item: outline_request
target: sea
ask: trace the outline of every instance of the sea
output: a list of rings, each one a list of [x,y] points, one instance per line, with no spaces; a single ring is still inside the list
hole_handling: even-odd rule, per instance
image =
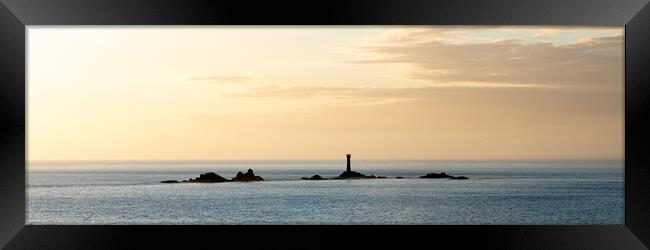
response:
[[[38,165],[29,165],[27,172],[27,224],[83,225],[90,224],[147,225],[210,224],[435,224],[474,225],[531,224],[535,225],[624,224],[624,169],[622,160],[576,161],[352,161],[352,170],[369,175],[387,176],[385,179],[341,180],[300,180],[316,174],[326,178],[334,177],[345,171],[345,161],[261,161],[65,163]],[[213,172],[230,179],[239,171],[245,172],[249,168],[266,180],[261,182],[189,183],[161,184],[163,180],[181,180],[197,177],[200,173]],[[431,179],[417,178],[425,174],[441,172],[456,176],[467,176],[469,180]]]

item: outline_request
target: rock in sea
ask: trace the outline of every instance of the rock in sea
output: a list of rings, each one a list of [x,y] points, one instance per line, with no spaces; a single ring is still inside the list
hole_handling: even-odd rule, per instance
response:
[[[346,171],[342,173],[342,174],[335,178],[336,179],[378,179],[387,178],[384,176],[377,176],[373,175],[367,176],[358,172],[352,171]]]
[[[423,176],[418,177],[421,178],[446,178],[456,180],[462,180],[469,179],[468,177],[462,176],[453,176],[449,175],[444,172],[439,173],[441,174],[435,173],[429,173]]]
[[[358,179],[371,178],[363,174],[353,171],[345,171],[337,177],[335,178],[340,179]]]
[[[324,178],[319,175],[315,175],[311,177],[303,177],[300,179],[305,180],[325,180],[325,178]]]
[[[200,174],[200,176],[196,178],[191,178],[187,180],[182,181],[184,182],[194,182],[207,183],[224,182],[228,182],[229,180],[213,172],[207,172],[209,173]]]
[[[447,173],[441,172],[440,174],[434,173],[429,173],[424,176],[420,176],[420,178],[448,178],[452,177],[452,176],[445,174]]]
[[[261,181],[265,180],[261,177],[254,174],[252,169],[248,169],[248,170],[245,174],[241,172],[238,172],[236,176],[230,180],[234,181],[242,182],[257,181]]]

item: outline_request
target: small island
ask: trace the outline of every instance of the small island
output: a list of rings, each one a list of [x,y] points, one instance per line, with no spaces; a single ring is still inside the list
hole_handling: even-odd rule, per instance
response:
[[[213,172],[207,172],[209,173],[200,174],[200,176],[196,178],[191,178],[187,180],[182,181],[184,182],[189,182],[208,183],[228,182],[229,180]]]
[[[265,180],[261,177],[255,175],[252,169],[248,169],[246,173],[245,174],[241,172],[241,171],[236,174],[236,177],[232,178],[231,181],[240,182],[260,181],[261,181]]]
[[[252,169],[248,169],[247,173],[238,172],[235,177],[229,180],[213,172],[211,172],[200,174],[200,176],[196,178],[191,178],[186,180],[180,181],[187,183],[210,183],[233,182],[240,182],[261,181],[265,180],[261,177],[255,175]],[[175,180],[164,180],[159,183],[179,183],[179,181]]]
[[[301,180],[326,180],[326,179],[317,174],[311,177],[302,177]]]
[[[370,176],[367,176],[358,172],[352,171],[346,171],[341,174],[338,176],[334,178],[339,179],[357,179],[370,178]]]
[[[418,177],[421,178],[445,178],[455,180],[461,180],[470,179],[464,176],[453,176],[449,175],[444,172],[440,172],[442,173],[429,173],[423,176]]]

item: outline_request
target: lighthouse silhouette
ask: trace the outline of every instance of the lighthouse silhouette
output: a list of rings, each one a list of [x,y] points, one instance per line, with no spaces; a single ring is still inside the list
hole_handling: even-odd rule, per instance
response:
[[[347,165],[346,172],[351,172],[351,166],[350,164],[351,154],[346,154],[347,161]]]

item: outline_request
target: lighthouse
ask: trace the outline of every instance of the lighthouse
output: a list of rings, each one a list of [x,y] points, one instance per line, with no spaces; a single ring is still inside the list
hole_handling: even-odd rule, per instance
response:
[[[346,172],[351,172],[351,166],[350,164],[351,154],[346,154],[347,161],[347,165]]]
[[[337,177],[335,178],[338,179],[354,179],[373,178],[378,178],[373,175],[374,176],[364,176],[366,175],[351,170],[351,164],[350,162],[351,158],[351,154],[346,154],[347,162],[347,166],[346,171],[345,171]]]

